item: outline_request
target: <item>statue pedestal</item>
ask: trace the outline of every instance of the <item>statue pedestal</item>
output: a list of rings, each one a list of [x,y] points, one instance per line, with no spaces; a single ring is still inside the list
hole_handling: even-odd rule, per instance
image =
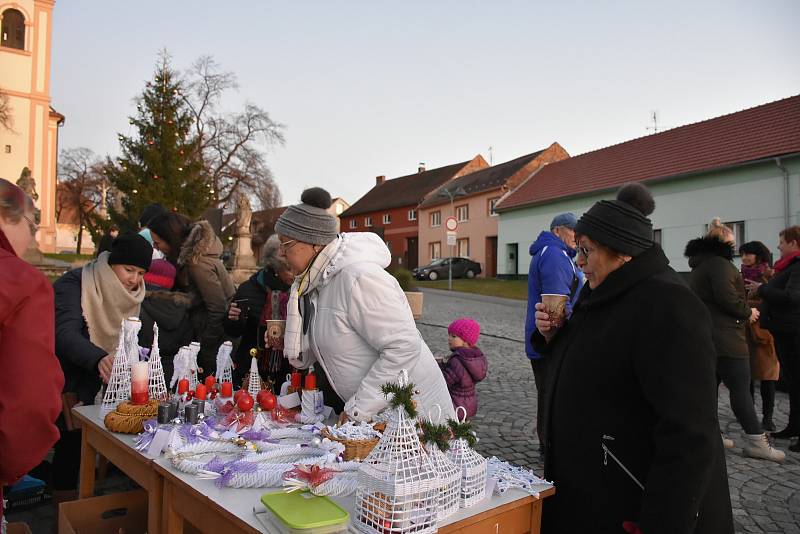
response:
[[[254,256],[251,245],[251,237],[249,233],[248,234],[234,237],[232,248],[233,259],[231,271],[231,276],[237,285],[245,281],[258,270],[257,262]]]

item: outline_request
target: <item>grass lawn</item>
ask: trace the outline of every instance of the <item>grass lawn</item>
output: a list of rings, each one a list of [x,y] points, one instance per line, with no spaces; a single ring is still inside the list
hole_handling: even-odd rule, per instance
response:
[[[93,255],[89,254],[81,254],[53,253],[43,253],[45,257],[70,263],[77,261],[89,261],[93,259]]]
[[[495,279],[476,278],[472,279],[454,279],[452,285],[454,291],[501,297],[522,300],[527,300],[527,280],[503,280]],[[433,288],[447,290],[449,281],[445,280],[429,281],[415,281],[416,285],[423,288]]]

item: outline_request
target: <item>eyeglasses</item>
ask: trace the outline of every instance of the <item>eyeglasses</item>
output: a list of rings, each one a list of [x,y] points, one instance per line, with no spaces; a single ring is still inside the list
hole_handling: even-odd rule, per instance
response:
[[[27,216],[23,214],[22,216],[26,221],[28,224],[31,235],[35,235],[38,229],[38,225]]]
[[[297,240],[293,239],[280,243],[279,246],[280,251],[284,253],[297,243]],[[292,245],[288,246],[290,243],[292,243]]]
[[[577,251],[579,255],[583,256],[583,258],[588,259],[590,254],[595,250],[584,246],[577,246]]]

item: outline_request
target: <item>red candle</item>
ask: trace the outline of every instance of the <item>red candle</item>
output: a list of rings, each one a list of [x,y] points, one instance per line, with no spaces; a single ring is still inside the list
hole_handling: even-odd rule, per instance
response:
[[[221,385],[221,396],[227,398],[232,397],[233,393],[233,384],[230,382],[222,382]]]
[[[309,390],[316,390],[316,375],[312,372],[310,372],[306,375],[304,385],[304,389]]]
[[[291,375],[291,386],[295,388],[300,388],[301,386],[301,375],[299,371],[295,370],[294,370]]]
[[[203,384],[198,384],[196,388],[195,395],[194,397],[199,400],[205,400],[207,395],[207,389],[205,385]]]
[[[209,391],[213,390],[216,382],[215,376],[212,375],[208,375],[205,379],[205,386],[207,389]]]
[[[184,378],[183,378],[178,381],[178,388],[177,392],[180,396],[181,395],[188,392],[189,390],[189,386],[190,384],[188,379]]]

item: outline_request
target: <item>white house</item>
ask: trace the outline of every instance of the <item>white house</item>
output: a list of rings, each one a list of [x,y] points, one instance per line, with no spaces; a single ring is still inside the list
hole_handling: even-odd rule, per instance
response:
[[[642,182],[650,187],[657,204],[653,216],[655,240],[660,242],[673,267],[679,271],[689,270],[683,249],[689,240],[702,235],[711,218],[717,216],[734,228],[738,243],[754,240],[763,241],[777,257],[778,232],[787,226],[800,224],[800,94],[786,99],[629,141],[557,162],[542,168],[517,189],[504,197],[496,207],[500,214],[498,240],[498,275],[508,277],[527,274],[530,260],[528,249],[541,230],[547,230],[554,215],[570,210],[579,216],[598,200],[613,198],[620,185],[634,181]]]

